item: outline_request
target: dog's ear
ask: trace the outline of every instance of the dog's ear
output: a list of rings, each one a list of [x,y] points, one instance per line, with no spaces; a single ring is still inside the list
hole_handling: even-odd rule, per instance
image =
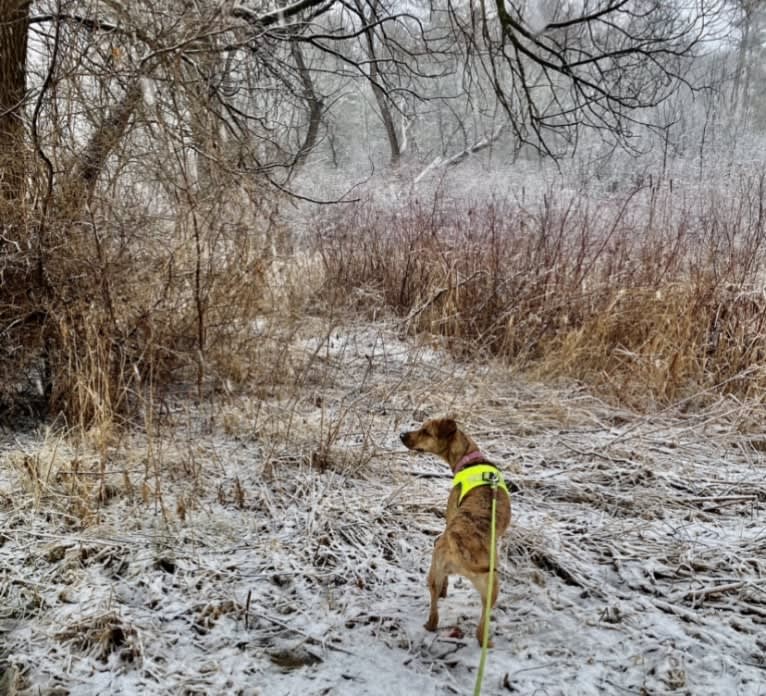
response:
[[[454,435],[457,430],[457,425],[454,419],[448,418],[444,418],[437,421],[436,434],[441,439],[447,439]]]

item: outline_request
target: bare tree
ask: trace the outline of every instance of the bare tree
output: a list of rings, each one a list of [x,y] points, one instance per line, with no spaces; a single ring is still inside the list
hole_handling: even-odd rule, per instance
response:
[[[549,2],[538,16],[530,16],[529,3],[481,0],[476,6],[448,0],[449,13],[456,32],[462,37],[467,59],[487,75],[518,139],[540,146],[548,154],[562,153],[575,147],[582,129],[592,129],[627,146],[639,127],[660,125],[652,122],[647,111],[663,103],[682,85],[695,88],[689,77],[692,63],[716,31],[712,21],[721,13],[720,2],[702,2],[687,7],[658,0],[598,0],[580,5]]]
[[[103,77],[124,82],[132,75],[184,88],[202,170],[213,160],[227,161],[216,141],[222,132],[240,144],[236,158],[247,171],[259,171],[276,183],[288,181],[290,171],[317,144],[324,104],[312,66],[325,57],[319,76],[332,59],[332,70],[370,83],[394,164],[401,156],[403,132],[397,132],[394,114],[407,102],[449,98],[428,88],[446,75],[463,73],[464,90],[488,90],[500,104],[518,142],[531,142],[551,155],[572,150],[583,127],[628,144],[640,125],[654,126],[646,111],[660,104],[682,84],[692,87],[687,69],[711,35],[712,16],[720,10],[716,0],[701,0],[690,7],[654,0],[596,0],[581,6],[549,2],[533,17],[526,2],[433,0],[427,9],[376,0],[299,0],[269,11],[254,6],[197,2],[179,14],[157,12],[149,3],[88,5],[70,0],[62,7],[28,17],[30,2],[4,0],[3,38],[14,51],[3,52],[3,137],[18,139],[23,118],[23,62],[13,57],[26,54],[27,21],[40,26],[67,22],[71,31],[109,37],[103,43],[119,44],[125,64],[121,76],[107,70]],[[9,170],[3,178],[7,186],[20,175]],[[184,66],[184,75],[176,73],[174,61]],[[307,114],[300,122],[295,113]]]

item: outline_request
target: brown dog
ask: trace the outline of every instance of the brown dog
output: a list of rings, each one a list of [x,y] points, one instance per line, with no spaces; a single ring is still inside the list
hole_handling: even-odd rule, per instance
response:
[[[483,636],[489,576],[489,556],[492,497],[492,489],[485,474],[496,472],[501,483],[502,477],[481,453],[475,442],[458,428],[454,420],[447,418],[427,420],[418,430],[400,433],[400,438],[405,446],[414,451],[432,453],[446,460],[457,479],[448,500],[446,514],[446,530],[436,539],[428,580],[431,601],[429,617],[425,629],[435,631],[438,625],[438,598],[446,597],[449,574],[458,574],[468,578],[481,595],[482,613],[476,635],[481,646]],[[511,513],[509,497],[505,483],[497,487],[496,517],[496,538],[500,537],[509,525]],[[498,578],[495,570],[492,601],[494,607],[498,592]]]

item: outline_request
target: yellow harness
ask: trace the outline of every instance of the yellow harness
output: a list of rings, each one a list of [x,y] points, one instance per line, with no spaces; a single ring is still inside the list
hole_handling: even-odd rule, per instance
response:
[[[460,471],[453,477],[453,486],[461,486],[460,496],[458,502],[458,507],[462,502],[463,498],[473,489],[482,486],[492,484],[494,477],[498,479],[497,487],[503,490],[508,496],[509,493],[502,474],[494,465],[488,464],[475,464]]]

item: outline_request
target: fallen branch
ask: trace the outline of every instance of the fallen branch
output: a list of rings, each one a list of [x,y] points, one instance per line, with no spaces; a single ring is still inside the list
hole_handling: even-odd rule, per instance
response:
[[[449,158],[445,159],[440,156],[435,158],[413,181],[414,186],[430,171],[438,167],[444,167],[453,166],[461,162],[471,155],[479,152],[493,144],[500,136],[505,129],[506,124],[503,124],[494,130],[493,134],[482,139],[453,156]]]

